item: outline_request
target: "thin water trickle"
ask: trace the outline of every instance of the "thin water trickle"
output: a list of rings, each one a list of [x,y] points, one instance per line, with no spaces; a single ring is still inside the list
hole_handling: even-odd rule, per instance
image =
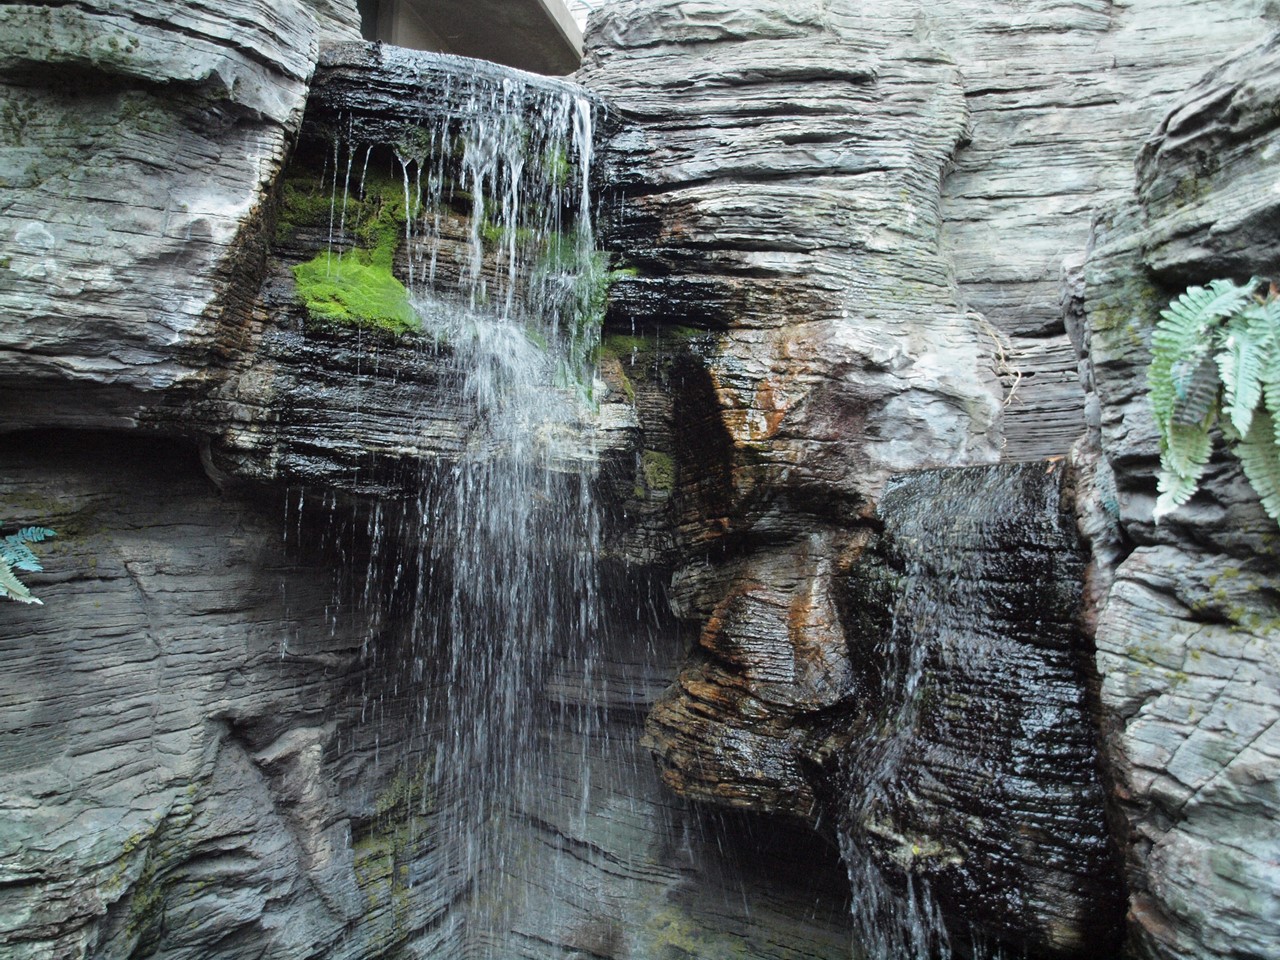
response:
[[[861,728],[842,758],[841,842],[851,887],[857,955],[873,960],[1001,956],[1001,943],[1054,942],[1055,929],[1038,929],[1032,902],[1073,915],[1076,877],[1105,874],[1106,842],[1090,726],[1082,710],[1074,623],[1082,564],[1072,523],[1062,508],[1062,477],[1054,464],[1017,464],[926,472],[891,479],[879,505],[885,533],[874,559],[864,560],[855,577],[858,602],[870,626],[859,642],[868,666],[860,695],[867,708]],[[1044,863],[1074,849],[1072,869],[1056,879]]]

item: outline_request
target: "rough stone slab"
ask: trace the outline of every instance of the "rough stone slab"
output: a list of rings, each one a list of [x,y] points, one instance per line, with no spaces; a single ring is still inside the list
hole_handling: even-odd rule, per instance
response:
[[[243,274],[255,217],[298,124],[319,41],[351,30],[356,12],[351,2],[321,5],[340,20],[319,19],[303,0],[176,3],[123,0],[110,3],[6,5],[0,9],[0,78],[10,121],[0,152],[0,234],[6,247],[0,271],[0,389],[10,398],[0,422],[7,429],[27,424],[85,426],[134,422],[163,395],[205,377],[210,352],[225,335],[222,312]],[[20,402],[37,381],[48,407]]]

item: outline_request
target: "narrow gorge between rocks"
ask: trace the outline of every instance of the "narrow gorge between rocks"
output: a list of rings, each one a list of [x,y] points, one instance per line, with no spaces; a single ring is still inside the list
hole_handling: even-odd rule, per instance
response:
[[[1268,960],[1280,957],[1280,535],[1233,458],[1219,444],[1193,500],[1154,523],[1160,444],[1145,392],[1153,326],[1173,296],[1218,277],[1280,279],[1275,153],[1280,146],[1280,19],[1263,0],[900,4],[846,0],[609,0],[590,4],[578,71],[566,79],[360,37],[384,30],[461,44],[474,11],[349,0],[17,0],[0,4],[0,523],[5,565],[42,603],[4,586],[0,625],[0,956],[26,960]],[[544,56],[549,35],[523,32],[566,7],[521,1],[492,14],[496,48]]]

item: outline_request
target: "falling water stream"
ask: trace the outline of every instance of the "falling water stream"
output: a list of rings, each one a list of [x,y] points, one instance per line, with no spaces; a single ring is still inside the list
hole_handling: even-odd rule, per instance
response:
[[[388,141],[370,142],[355,118],[340,133],[327,166],[333,206],[331,248],[344,250],[348,205],[365,194],[371,168],[392,158],[403,186],[404,232],[398,260],[428,349],[437,350],[460,413],[461,438],[456,456],[424,466],[416,496],[391,524],[381,508],[371,520],[375,578],[394,580],[421,691],[419,722],[428,734],[421,807],[440,825],[431,871],[463,891],[449,913],[453,948],[469,959],[513,956],[503,940],[522,907],[502,885],[520,854],[511,821],[532,795],[550,789],[546,731],[557,722],[555,706],[542,690],[554,663],[571,660],[589,686],[601,628],[598,562],[600,522],[593,498],[593,351],[598,336],[601,260],[594,248],[590,186],[596,104],[567,85],[520,75],[454,72],[432,96],[432,111]]]
[[[1062,463],[1032,463],[921,472],[891,480],[879,505],[886,532],[878,556],[860,572],[866,608],[879,608],[861,652],[870,669],[862,693],[872,709],[844,759],[841,841],[851,885],[855,932],[868,960],[965,955],[1000,957],[1002,942],[1031,944],[1050,952],[1077,947],[1067,930],[1093,927],[1101,944],[1114,921],[1104,891],[1113,878],[1091,722],[1084,701],[1084,655],[1075,622],[1083,570],[1072,514],[1064,506]]]

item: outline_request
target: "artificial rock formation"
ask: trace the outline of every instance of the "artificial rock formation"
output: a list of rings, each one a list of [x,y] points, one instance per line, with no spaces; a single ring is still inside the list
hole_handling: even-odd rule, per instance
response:
[[[839,806],[839,760],[864,716],[868,644],[884,626],[856,596],[854,571],[875,568],[878,498],[896,472],[1063,453],[1094,410],[1100,438],[1082,461],[1096,508],[1086,520],[1097,558],[1088,583],[1138,947],[1156,957],[1268,956],[1276,943],[1274,822],[1274,533],[1228,461],[1215,464],[1202,500],[1158,529],[1149,524],[1155,437],[1140,405],[1143,338],[1155,306],[1203,274],[1276,273],[1267,141],[1274,133],[1274,46],[1263,46],[1193,89],[1142,155],[1137,205],[1102,224],[1070,318],[1088,318],[1086,395],[1080,393],[1056,312],[1059,261],[1082,254],[1093,211],[1128,193],[1139,142],[1210,63],[1261,32],[1269,4],[1171,2],[1022,4],[626,0],[594,18],[584,81],[619,105],[619,130],[603,160],[618,205],[609,229],[620,278],[600,363],[609,587],[619,599],[602,663],[562,665],[549,690],[565,724],[539,732],[563,759],[551,789],[512,808],[501,939],[509,955],[847,957],[847,910],[832,849],[803,829],[770,846],[777,819],[711,815],[663,789],[636,742],[645,715],[665,783],[692,799],[807,822]],[[288,271],[330,238],[297,231],[268,258],[275,184],[323,44],[356,37],[357,14],[349,1],[89,2],[0,5],[0,65],[6,105],[0,156],[0,429],[5,429],[0,519],[57,526],[37,588],[46,608],[3,608],[3,742],[0,949],[16,957],[161,955],[173,957],[457,955],[466,933],[468,877],[439,875],[451,812],[419,789],[437,730],[422,721],[423,690],[388,577],[400,554],[371,531],[397,529],[396,506],[370,512],[368,494],[400,496],[462,443],[447,370],[424,344],[307,326]],[[354,46],[326,54],[336,85],[385,84],[398,125],[433,70],[400,51]],[[996,936],[1062,953],[1078,950],[1081,907],[1074,891],[1057,902],[1064,925],[1005,907],[983,925]],[[935,797],[888,830],[947,866],[930,833],[949,807]],[[1001,823],[994,815],[952,842],[999,852]],[[154,431],[183,441],[158,444],[44,430]],[[1058,854],[1032,891],[1066,890]],[[982,700],[942,701],[972,727]],[[1073,738],[1065,752],[1082,778],[1090,763]],[[1053,687],[1062,704],[1078,696],[1078,677]],[[446,223],[446,242],[465,247],[467,227]],[[1007,689],[994,715],[1020,717]],[[882,834],[881,863],[904,850]]]
[[[964,313],[942,257],[938,182],[964,131],[964,106],[957,71],[894,17],[875,30],[845,7],[760,3],[731,8],[621,3],[593,23],[582,80],[611,99],[630,121],[605,155],[607,175],[623,195],[608,241],[640,275],[615,285],[615,312],[638,326],[681,324],[710,331],[691,344],[694,360],[681,367],[673,410],[677,529],[683,549],[674,598],[680,616],[702,624],[698,655],[649,723],[670,780],[693,795],[753,809],[813,814],[812,791],[800,770],[798,743],[813,734],[812,721],[848,694],[842,635],[834,612],[833,587],[844,553],[857,549],[859,525],[883,480],[894,471],[941,463],[988,462],[998,458],[998,387],[989,346],[976,319]]]
[[[56,957],[125,957],[154,952],[173,957],[240,958],[251,948],[277,957],[368,957],[433,925],[457,892],[443,887],[408,889],[391,865],[428,859],[437,837],[424,829],[415,847],[396,829],[407,799],[394,789],[397,763],[413,770],[415,755],[408,745],[379,752],[375,727],[360,722],[366,710],[401,718],[414,709],[408,697],[393,697],[396,663],[361,656],[368,635],[381,627],[335,576],[325,513],[286,515],[275,497],[235,500],[221,497],[203,474],[193,447],[139,439],[43,433],[6,438],[2,502],[12,522],[51,524],[60,535],[43,553],[42,607],[8,606],[1,635],[5,662],[0,833],[0,951],[16,960]]]
[[[200,387],[217,352],[236,340],[237,299],[252,291],[255,258],[262,255],[255,221],[299,123],[320,41],[359,35],[354,2],[235,0],[231,3],[166,3],[113,1],[87,4],[6,4],[0,11],[0,64],[6,105],[3,284],[0,288],[0,374],[5,426],[129,427],[154,416],[156,408]]]
[[[1077,290],[1085,373],[1096,407],[1095,431],[1079,455],[1095,469],[1088,526],[1096,543],[1096,634],[1107,745],[1126,826],[1133,929],[1141,955],[1163,958],[1273,956],[1280,938],[1280,858],[1275,837],[1280,777],[1280,668],[1275,647],[1280,626],[1277,532],[1229,454],[1219,447],[1198,496],[1156,526],[1151,522],[1158,444],[1144,389],[1151,331],[1161,307],[1188,286],[1218,278],[1280,275],[1280,251],[1275,228],[1280,219],[1272,157],[1280,145],[1275,120],[1280,103],[1280,40],[1274,35],[1205,75],[1178,98],[1140,152],[1134,198],[1101,219]]]
[[[813,816],[829,727],[856,699],[848,620],[838,615],[838,584],[862,549],[883,481],[894,470],[1064,454],[1085,428],[1087,406],[1058,304],[1062,263],[1081,260],[1095,211],[1132,190],[1132,157],[1173,98],[1230,50],[1253,42],[1271,14],[1260,4],[1107,4],[1017,5],[814,3],[683,4],[639,1],[615,4],[592,20],[582,78],[634,120],[611,145],[610,173],[622,196],[609,241],[640,274],[616,287],[616,318],[640,329],[682,325],[707,331],[692,340],[674,390],[676,612],[699,631],[689,662],[649,719],[648,732],[669,784],[688,795],[719,804]],[[1251,179],[1234,192],[1246,235],[1268,222],[1245,209]],[[1183,212],[1165,220],[1171,238],[1196,215]],[[1106,590],[1101,574],[1089,582],[1094,595]]]
[[[4,197],[3,382],[0,513],[6,524],[45,523],[59,530],[32,584],[45,607],[4,606],[3,773],[0,777],[0,952],[22,960],[55,956],[316,957],[462,956],[478,942],[472,918],[483,912],[504,956],[732,954],[842,958],[847,946],[847,899],[833,846],[800,835],[758,857],[751,823],[710,817],[664,791],[638,745],[640,723],[676,660],[681,631],[651,625],[662,605],[650,571],[619,567],[609,573],[619,605],[606,661],[562,664],[546,695],[566,722],[534,733],[561,762],[545,791],[506,811],[507,875],[490,870],[502,910],[474,902],[473,877],[442,868],[457,840],[455,808],[423,788],[443,731],[425,705],[444,698],[425,681],[397,577],[416,560],[420,520],[392,498],[420,495],[429,461],[450,459],[462,444],[455,376],[439,343],[373,331],[320,329],[306,320],[288,269],[334,241],[315,225],[276,231],[273,186],[298,128],[319,44],[353,36],[355,5],[140,5],[5,5],[5,79],[16,106],[4,153],[14,189]],[[391,109],[398,128],[425,101],[432,59],[364,45],[328,48],[336,85],[355,75],[417,94]],[[662,460],[641,480],[628,445],[601,481],[649,520],[617,541],[618,556],[664,552]],[[631,407],[612,396],[600,415],[604,452],[638,432]],[[451,252],[467,249],[469,226],[449,220],[442,241]],[[310,132],[298,150],[324,157],[329,132]],[[493,70],[452,60],[450,69],[504,82]],[[663,405],[657,384],[640,384],[640,404]],[[159,443],[120,435],[137,429],[171,438]]]

